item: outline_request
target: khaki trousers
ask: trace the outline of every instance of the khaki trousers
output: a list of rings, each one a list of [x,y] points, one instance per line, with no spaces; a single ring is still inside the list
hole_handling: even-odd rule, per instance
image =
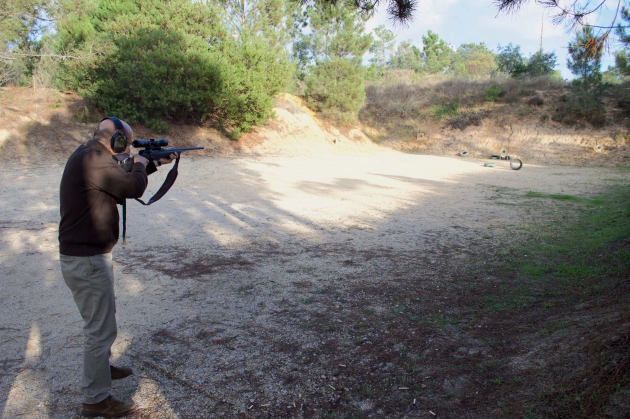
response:
[[[81,384],[83,393],[83,403],[90,404],[98,403],[108,397],[112,386],[109,359],[111,347],[117,336],[117,328],[115,314],[114,280],[112,254],[108,253],[89,257],[80,257],[60,255],[60,261],[62,274],[67,285],[71,290],[75,302],[84,321],[83,333],[84,337],[83,376]]]

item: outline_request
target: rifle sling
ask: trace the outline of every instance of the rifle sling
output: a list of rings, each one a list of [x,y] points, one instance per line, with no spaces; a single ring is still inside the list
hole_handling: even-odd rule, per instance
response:
[[[156,202],[162,198],[169,190],[173,185],[178,175],[178,166],[181,154],[178,154],[174,165],[167,175],[165,181],[152,198],[146,203],[140,199],[134,198],[137,201],[143,205],[147,206],[152,204]],[[123,248],[127,247],[126,246],[126,199],[123,199]]]

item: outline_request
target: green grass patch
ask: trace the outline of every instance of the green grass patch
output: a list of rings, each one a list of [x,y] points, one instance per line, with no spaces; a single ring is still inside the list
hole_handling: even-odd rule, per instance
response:
[[[526,197],[545,198],[574,202],[575,206],[558,208],[558,216],[555,222],[531,232],[529,241],[513,257],[512,264],[520,274],[534,279],[544,277],[549,273],[551,277],[564,279],[569,284],[589,279],[618,277],[630,272],[630,256],[629,249],[615,248],[614,243],[630,238],[630,187],[623,187],[607,195],[583,199],[570,195],[547,195],[536,192],[527,192]]]
[[[364,383],[361,389],[362,394],[367,398],[369,398],[373,397],[375,393],[371,386],[370,385],[366,383],[365,385]]]
[[[630,186],[617,185],[597,196],[584,197],[562,194],[546,194],[534,191],[527,192],[524,197],[542,200],[531,204],[531,210],[544,215],[544,222],[510,230],[519,235],[519,242],[499,253],[498,265],[492,267],[505,279],[510,278],[509,286],[491,287],[477,302],[477,309],[491,314],[523,309],[542,310],[550,316],[538,325],[540,336],[554,340],[570,337],[573,342],[579,341],[575,333],[584,334],[586,329],[578,327],[582,321],[576,309],[583,303],[595,303],[590,314],[595,317],[599,310],[603,313],[613,305],[616,311],[630,315],[630,304],[628,298],[628,279],[630,275]],[[558,379],[558,384],[566,389],[563,394],[551,393],[542,395],[539,400],[540,404],[528,404],[524,417],[599,417],[614,393],[630,385],[630,361],[621,345],[612,348],[606,341],[614,331],[607,328],[604,317],[600,326],[595,325],[588,331],[596,356],[590,356],[583,370],[569,371]],[[552,416],[539,415],[542,411],[555,412]],[[578,345],[575,350],[586,351]]]
[[[396,307],[390,309],[390,312],[398,314],[402,314],[407,313],[408,309],[400,304],[397,304]]]
[[[519,298],[512,298],[502,299],[500,302],[500,297],[496,297],[486,297],[484,309],[489,312],[500,312],[518,310],[523,309],[529,306],[528,302],[523,299]]]
[[[436,325],[441,328],[443,328],[450,324],[459,324],[463,319],[459,316],[451,316],[441,313],[432,316],[427,323],[430,324]]]
[[[534,266],[530,265],[526,265],[524,266],[523,267],[523,274],[530,277],[540,277],[544,276],[548,269],[547,267],[534,265]]]
[[[545,194],[538,192],[530,191],[525,194],[526,197],[533,198],[545,198],[563,201],[571,201],[576,202],[580,201],[580,198],[571,195],[563,194]]]
[[[439,119],[445,119],[455,117],[459,112],[460,108],[459,101],[451,102],[434,106],[431,112],[434,118]]]
[[[512,227],[513,232],[519,232],[523,240],[518,245],[499,251],[500,262],[494,268],[501,276],[524,279],[527,285],[502,288],[499,293],[493,292],[479,301],[479,308],[487,312],[500,312],[524,309],[533,305],[542,295],[550,299],[569,297],[581,299],[600,293],[630,276],[630,247],[626,242],[630,237],[630,186],[616,188],[606,194],[588,198],[582,198],[570,195],[547,194],[531,191],[525,197],[564,201],[572,204],[553,207],[550,216],[552,220],[540,225],[531,225],[524,228]],[[554,307],[554,302],[547,302],[546,308]]]

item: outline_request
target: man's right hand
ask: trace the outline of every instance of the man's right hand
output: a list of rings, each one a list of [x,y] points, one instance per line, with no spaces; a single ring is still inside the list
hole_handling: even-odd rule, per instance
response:
[[[133,156],[134,165],[136,163],[142,163],[145,167],[146,168],[149,163],[149,161],[145,158],[140,155],[141,154],[137,154]]]

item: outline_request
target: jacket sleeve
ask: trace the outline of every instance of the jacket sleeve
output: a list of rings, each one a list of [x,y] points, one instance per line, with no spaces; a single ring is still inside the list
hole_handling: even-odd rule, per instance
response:
[[[131,172],[126,172],[112,160],[110,161],[102,161],[89,168],[89,180],[92,186],[109,194],[120,200],[128,198],[140,198],[146,189],[148,184],[148,177],[144,165],[140,163],[133,164]]]
[[[153,161],[151,160],[148,165],[147,164],[146,171],[147,175],[151,175],[153,173],[157,172],[157,168]]]

